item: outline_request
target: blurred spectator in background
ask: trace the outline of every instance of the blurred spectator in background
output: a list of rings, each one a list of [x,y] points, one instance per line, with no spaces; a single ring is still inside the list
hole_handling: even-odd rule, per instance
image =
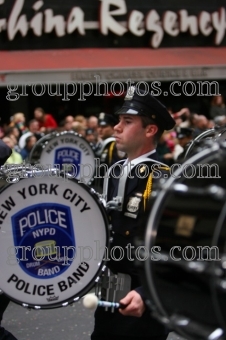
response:
[[[59,124],[57,130],[59,132],[68,131],[72,131],[73,129],[74,124],[75,120],[74,122],[74,117],[70,115],[68,116],[66,116]]]
[[[81,136],[85,138],[86,134],[86,130],[85,126],[77,121],[74,121],[72,125],[72,130],[77,133],[81,135]]]
[[[69,131],[73,129],[73,127],[74,117],[70,115],[69,115],[65,117],[64,122],[64,127],[63,125],[64,131]]]
[[[82,115],[76,115],[74,119],[74,121],[80,123],[80,126],[81,124],[84,128],[85,130],[87,127],[87,119]]]
[[[17,126],[9,127],[11,126],[7,127],[5,131],[5,135],[9,136],[9,137],[13,135],[16,139],[18,143],[20,136],[20,132]]]
[[[20,153],[21,149],[19,146],[18,141],[18,139],[20,135],[20,133],[17,127],[8,127],[5,132],[5,137],[8,137],[12,139],[14,144],[14,150],[19,153]]]
[[[88,142],[92,144],[93,147],[95,147],[97,143],[97,132],[94,130],[90,128],[88,128],[87,130],[86,128],[86,133],[85,138]]]
[[[20,113],[15,113],[11,118],[11,123],[10,121],[9,127],[16,127],[18,129],[19,133],[20,136],[26,132],[29,130],[27,129],[25,121],[26,121],[24,113],[18,112]]]
[[[202,115],[195,114],[194,113],[192,122],[193,124],[194,132],[193,136],[194,138],[201,134],[203,132],[209,129],[210,129],[210,123],[206,116]]]
[[[5,136],[4,130],[2,126],[0,126],[0,138],[3,138],[4,134]]]
[[[6,164],[21,164],[23,161],[21,156],[20,153],[16,152],[14,149],[15,144],[13,140],[9,137],[5,136],[2,140],[10,149],[11,147],[12,152],[11,156],[7,159]]]
[[[189,118],[189,124],[190,122],[189,127],[194,128],[199,115],[196,113],[192,113]]]
[[[194,130],[191,128],[182,128],[178,127],[176,130],[178,142],[178,144],[176,144],[174,149],[173,154],[174,161],[183,161],[186,153],[187,147],[193,138],[193,134]]]
[[[171,166],[174,162],[173,155],[171,150],[167,144],[166,140],[167,136],[167,132],[164,132],[161,137],[159,141],[157,146],[156,151],[158,155],[159,161],[160,161],[165,164],[169,166]]]
[[[29,121],[28,126],[28,131],[20,137],[19,141],[19,145],[20,149],[23,149],[25,146],[25,141],[27,138],[28,137],[32,135],[35,135],[36,139],[38,140],[45,135],[44,134],[44,133],[39,131],[39,122],[35,119],[33,119]]]
[[[57,128],[57,123],[53,116],[51,114],[45,113],[44,109],[40,107],[36,107],[34,111],[34,118],[38,121],[39,125],[39,131],[42,132],[47,133]]]
[[[217,95],[219,96],[213,96],[212,101],[211,99],[211,104],[209,114],[210,118],[213,119],[218,116],[226,116],[226,108],[224,100],[224,97],[221,95]]]
[[[176,132],[173,130],[171,131],[165,131],[165,140],[167,145],[171,152],[173,151],[175,146],[177,142],[176,136]]]
[[[91,116],[88,118],[87,125],[88,129],[92,129],[93,131],[97,132],[98,128],[98,118],[95,116]]]
[[[21,155],[23,160],[28,160],[30,153],[33,147],[37,141],[37,139],[35,135],[30,135],[32,136],[28,136],[25,141],[25,147],[21,150],[20,155]]]
[[[176,126],[187,127],[191,124],[190,123],[189,119],[191,115],[189,108],[182,108],[181,110],[173,114],[172,115],[174,119],[176,122]]]

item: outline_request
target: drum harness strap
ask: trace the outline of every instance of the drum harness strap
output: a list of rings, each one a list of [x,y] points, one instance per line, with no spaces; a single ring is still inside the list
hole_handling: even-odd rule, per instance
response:
[[[102,196],[106,203],[105,205],[107,210],[115,210],[122,211],[123,207],[124,198],[126,185],[128,177],[128,176],[133,168],[139,164],[148,163],[152,162],[151,163],[159,165],[158,169],[167,170],[169,170],[169,167],[163,163],[160,162],[152,159],[144,157],[125,164],[125,160],[124,162],[123,160],[124,164],[122,164],[122,161],[116,162],[113,166],[108,169],[107,175],[104,179],[103,194]],[[119,178],[118,191],[116,197],[114,197],[112,201],[107,202],[107,194],[108,190],[109,176],[112,170],[117,164],[121,165],[122,169],[120,179]],[[151,173],[148,178],[146,188],[143,194],[144,202],[144,209],[146,209],[146,203],[150,196],[152,188],[152,185],[153,173]]]

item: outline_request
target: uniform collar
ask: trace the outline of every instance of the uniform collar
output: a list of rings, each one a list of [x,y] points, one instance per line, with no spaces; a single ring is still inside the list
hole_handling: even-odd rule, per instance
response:
[[[155,149],[151,151],[142,155],[131,161],[131,163],[134,161],[139,160],[137,161],[144,159],[142,158],[147,158],[151,156],[152,154],[156,153],[156,149]],[[125,165],[129,163],[128,158],[127,158],[124,163],[123,165]]]

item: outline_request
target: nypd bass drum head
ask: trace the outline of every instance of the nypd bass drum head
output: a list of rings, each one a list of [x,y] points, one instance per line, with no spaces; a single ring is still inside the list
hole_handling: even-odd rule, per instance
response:
[[[75,178],[84,183],[88,184],[93,178],[95,171],[95,157],[94,152],[92,148],[88,142],[82,137],[78,134],[72,131],[65,131],[63,132],[50,134],[50,138],[45,137],[45,143],[43,143],[40,150],[39,161],[43,168],[48,169],[46,168],[54,167],[60,170],[64,170],[70,173]],[[34,153],[32,150],[31,156],[32,158]],[[34,151],[36,148],[34,146]]]
[[[0,194],[0,266],[1,270],[0,281],[0,289],[14,301],[24,306],[35,308],[51,308],[63,306],[75,301],[88,292],[93,285],[101,270],[105,260],[105,253],[108,246],[108,223],[105,211],[95,194],[85,184],[78,184],[77,180],[67,178],[56,172],[43,175],[39,170],[38,175],[34,173],[29,177],[3,187]]]

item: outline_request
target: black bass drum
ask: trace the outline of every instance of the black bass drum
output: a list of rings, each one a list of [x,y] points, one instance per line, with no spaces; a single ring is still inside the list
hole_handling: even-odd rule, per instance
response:
[[[224,127],[220,129],[217,134],[215,138],[216,140],[217,141],[222,142],[226,142],[226,127]]]
[[[34,162],[39,163],[45,168],[51,168],[55,167],[60,170],[64,170],[70,173],[75,178],[84,183],[89,184],[92,182],[95,171],[95,157],[93,149],[89,143],[80,135],[72,131],[66,131],[62,132],[54,132],[41,138],[36,144],[31,151],[29,158],[29,162],[34,165]]]
[[[193,140],[190,143],[187,148],[184,159],[187,159],[195,154],[196,154],[203,150],[203,147],[207,147],[212,145],[215,142],[225,142],[226,140],[226,127],[215,127],[212,129],[210,129],[203,132],[199,135]]]
[[[26,176],[21,176],[19,167],[13,181],[13,174],[9,175],[5,171],[5,177],[10,179],[11,183],[2,188],[0,194],[1,205],[0,214],[0,290],[6,294],[9,298],[22,306],[37,309],[43,308],[47,309],[65,306],[76,301],[90,290],[94,286],[105,263],[104,255],[109,243],[109,226],[107,217],[104,207],[95,192],[84,184],[79,184],[77,180],[66,177],[55,170],[44,172],[35,168],[26,172]],[[18,177],[24,178],[18,181]]]
[[[146,288],[148,298],[147,302],[154,316],[169,327],[187,339],[226,339],[226,212],[226,144],[213,143],[211,147],[205,149],[182,164],[175,172],[171,171],[171,176],[158,193],[151,210],[146,229],[143,265],[144,272],[143,282]]]
[[[210,142],[209,144],[211,145],[214,141],[216,135],[216,131],[213,127],[213,129],[207,130],[198,135],[195,139],[191,141],[187,148],[184,159],[187,159],[193,155],[198,153],[198,152],[202,151],[203,147],[203,142],[207,140],[211,141]]]

